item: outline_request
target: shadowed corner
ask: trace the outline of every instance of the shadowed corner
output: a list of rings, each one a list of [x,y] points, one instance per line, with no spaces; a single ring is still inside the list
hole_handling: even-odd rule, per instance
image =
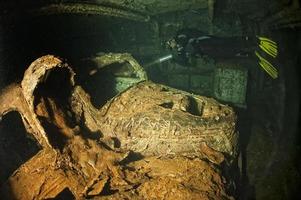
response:
[[[6,199],[14,199],[14,192],[10,186],[9,179],[8,179],[13,173],[16,170],[23,164],[37,154],[41,149],[36,140],[31,136],[27,132],[22,121],[21,117],[19,113],[15,111],[3,115],[0,124],[0,161],[1,165],[0,176],[0,183],[1,191],[0,189],[1,198]]]

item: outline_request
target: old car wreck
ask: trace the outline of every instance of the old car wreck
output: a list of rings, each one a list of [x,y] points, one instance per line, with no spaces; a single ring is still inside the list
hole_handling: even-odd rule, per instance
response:
[[[235,114],[231,108],[220,104],[213,99],[194,95],[144,80],[116,96],[99,109],[94,107],[91,103],[89,95],[78,85],[74,81],[74,72],[68,65],[58,58],[49,55],[40,58],[33,62],[26,71],[22,83],[10,86],[4,90],[0,99],[0,111],[2,118],[11,112],[19,112],[27,132],[36,140],[40,148],[39,152],[15,171],[1,188],[1,196],[7,199],[45,199],[54,198],[64,192],[68,191],[77,199],[87,198],[114,199],[152,199],[163,198],[173,199],[177,198],[200,199],[233,199],[228,192],[232,181],[223,175],[221,165],[229,167],[235,158],[236,150]],[[103,57],[105,63],[106,59],[118,56],[112,60],[122,61],[122,55],[112,54],[108,57]],[[143,73],[142,68],[138,65],[135,72]],[[129,57],[129,63],[137,63]]]
[[[55,0],[21,1],[12,0],[0,2],[0,200],[67,199],[160,200],[214,200],[293,199],[299,195],[298,187],[301,183],[299,144],[297,131],[300,89],[298,77],[301,47],[300,28],[301,16],[299,0],[281,0],[277,1],[261,0],[154,0]]]

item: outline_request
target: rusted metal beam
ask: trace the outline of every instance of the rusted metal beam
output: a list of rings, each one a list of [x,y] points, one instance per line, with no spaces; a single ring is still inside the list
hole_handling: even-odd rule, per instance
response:
[[[81,3],[61,3],[59,4],[51,4],[40,7],[33,9],[32,9],[28,12],[33,15],[52,15],[67,14],[88,15],[97,15],[108,16],[117,17],[138,21],[147,21],[149,20],[149,16],[140,13],[118,8],[97,4]]]

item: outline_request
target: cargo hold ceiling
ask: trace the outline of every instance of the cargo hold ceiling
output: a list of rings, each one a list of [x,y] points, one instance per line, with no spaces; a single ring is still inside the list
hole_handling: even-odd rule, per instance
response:
[[[111,16],[125,18],[133,20],[142,21],[148,21],[151,16],[163,13],[170,12],[180,11],[190,9],[204,9],[208,8],[208,5],[213,5],[214,0],[194,0],[190,1],[174,0],[167,0],[163,1],[157,0],[107,0],[85,1],[72,1],[42,0],[37,1],[33,1],[21,2],[16,1],[4,2],[0,3],[0,7],[2,7],[2,11],[1,15],[9,13],[13,15],[17,13],[15,12],[33,15],[69,14],[97,15]],[[14,12],[10,12],[13,10]]]

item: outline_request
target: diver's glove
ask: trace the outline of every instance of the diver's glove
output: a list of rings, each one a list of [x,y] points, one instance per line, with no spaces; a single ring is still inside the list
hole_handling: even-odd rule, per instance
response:
[[[265,37],[261,37],[257,36],[258,40],[258,45],[261,50],[273,58],[276,58],[278,54],[278,50],[277,43]],[[274,79],[276,79],[278,76],[278,72],[276,68],[267,60],[262,56],[255,50],[255,54],[259,60],[259,65]]]

